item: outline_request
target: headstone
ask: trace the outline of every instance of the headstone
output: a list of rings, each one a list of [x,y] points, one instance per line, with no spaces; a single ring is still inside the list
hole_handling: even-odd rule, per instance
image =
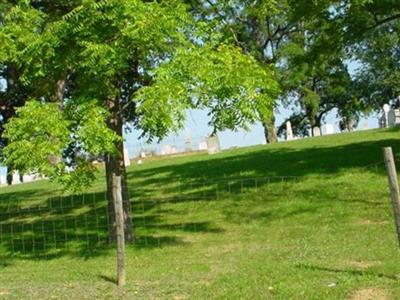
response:
[[[215,135],[207,138],[207,142],[208,154],[215,154],[219,152],[220,152],[220,144],[219,139],[217,135]]]
[[[140,158],[137,162],[138,165],[141,165],[142,164],[142,160]]]
[[[204,151],[208,150],[207,143],[206,141],[203,141],[199,143],[198,150],[203,151]]]
[[[26,183],[35,181],[35,178],[33,174],[26,174],[28,175],[23,175],[23,181]]]
[[[142,158],[146,158],[146,152],[145,151],[141,151],[140,156]]]
[[[3,185],[7,184],[6,183],[6,177],[4,176],[0,176],[0,186]]]
[[[391,108],[389,104],[384,104],[383,107],[383,112],[388,113],[389,112]]]
[[[12,184],[19,184],[21,183],[20,178],[20,176],[18,172],[16,170],[14,173],[13,171],[12,178]]]
[[[334,129],[333,125],[328,123],[328,124],[325,125],[325,134],[329,135],[330,134],[334,134]]]
[[[185,130],[185,152],[191,152],[192,150],[192,145],[191,136],[189,130]]]
[[[363,130],[368,130],[369,128],[369,126],[367,122],[366,121],[363,125]]]
[[[126,167],[131,165],[130,159],[129,157],[129,153],[127,148],[124,148],[123,150],[124,160],[124,164]]]
[[[383,112],[379,120],[379,127],[382,128],[387,128],[389,125],[388,119],[389,111],[391,110],[390,105],[386,104],[384,104],[382,110],[383,108]]]
[[[166,144],[168,145],[163,145],[163,147],[161,151],[161,155],[170,155],[172,152],[172,145],[170,145]]]
[[[292,122],[288,121],[286,123],[286,140],[293,140],[293,133],[291,123]]]
[[[387,121],[388,123],[388,127],[392,127],[396,126],[400,124],[400,110],[398,109],[391,109],[388,113],[388,117]]]
[[[317,136],[321,136],[321,132],[319,127],[314,127],[313,130],[313,136],[316,137]]]

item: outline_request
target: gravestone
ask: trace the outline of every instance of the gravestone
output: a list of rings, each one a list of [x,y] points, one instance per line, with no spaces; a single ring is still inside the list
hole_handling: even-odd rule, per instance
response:
[[[388,128],[389,124],[388,120],[388,116],[391,109],[389,104],[384,104],[382,108],[383,111],[379,119],[379,127],[382,128]]]
[[[396,126],[400,124],[400,110],[398,109],[391,109],[388,113],[388,120],[387,118],[388,127],[392,127]]]
[[[167,145],[163,145],[163,147],[161,151],[161,155],[168,155],[172,154],[172,145],[165,144]]]
[[[0,176],[0,187],[2,185],[6,185],[6,177],[4,176]]]
[[[313,136],[316,137],[317,136],[321,136],[321,132],[319,127],[314,127],[313,130]]]
[[[185,133],[185,152],[190,152],[194,149],[192,149],[192,145],[191,136],[189,130],[186,130]]]
[[[293,133],[291,123],[292,122],[288,121],[286,123],[286,140],[293,140]]]
[[[23,175],[23,180],[25,183],[32,182],[36,180],[36,177],[32,174],[26,174],[28,175]]]
[[[129,156],[128,149],[124,148],[123,150],[124,154],[123,152],[124,156],[124,164],[126,167],[131,165],[130,159]]]
[[[369,128],[369,126],[367,122],[366,121],[363,125],[363,130],[368,130]]]
[[[330,134],[334,134],[334,129],[333,125],[328,123],[328,124],[325,125],[325,134],[329,135]]]
[[[208,154],[215,154],[220,152],[220,144],[219,139],[217,135],[215,135],[207,138],[207,142]]]
[[[208,150],[207,143],[206,141],[203,141],[199,143],[198,150],[203,151],[204,151]]]
[[[20,175],[18,171],[14,171],[12,175],[12,184],[19,184],[21,183],[20,179]]]
[[[172,146],[171,149],[171,154],[175,154],[178,153],[176,146]]]

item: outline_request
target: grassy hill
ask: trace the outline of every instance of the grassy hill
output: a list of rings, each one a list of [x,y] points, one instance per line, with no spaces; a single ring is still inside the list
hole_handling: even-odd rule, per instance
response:
[[[132,166],[128,174],[137,242],[127,246],[127,272],[128,282],[126,288],[118,290],[113,282],[115,271],[115,250],[104,243],[107,225],[103,174],[99,174],[98,181],[80,195],[65,194],[56,184],[45,181],[0,189],[0,299],[48,299],[52,298],[89,299],[99,298],[182,299],[400,299],[400,256],[394,228],[381,147],[391,145],[396,153],[400,153],[400,130],[371,130],[226,151],[216,155],[198,154],[183,157],[145,160],[143,164]]]

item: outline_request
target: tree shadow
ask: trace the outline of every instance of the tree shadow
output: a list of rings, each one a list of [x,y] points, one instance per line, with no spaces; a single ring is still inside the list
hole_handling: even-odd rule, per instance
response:
[[[360,276],[375,277],[384,278],[392,280],[398,281],[399,277],[393,274],[387,274],[374,272],[365,270],[351,269],[342,269],[325,267],[307,264],[301,263],[296,265],[296,268],[310,270],[315,271],[326,272],[342,274],[346,274],[354,276]]]
[[[233,153],[222,153],[205,160],[174,162],[167,166],[161,166],[129,169],[128,175],[132,205],[134,227],[137,235],[134,248],[148,248],[181,245],[186,244],[181,234],[208,233],[218,234],[224,232],[207,216],[195,221],[187,219],[187,207],[196,205],[203,206],[209,203],[228,199],[235,201],[235,196],[244,193],[257,193],[260,188],[271,185],[271,190],[265,197],[266,201],[277,201],[286,195],[284,190],[273,190],[274,186],[283,186],[282,181],[291,184],[301,181],[311,175],[324,176],[336,175],[341,172],[383,162],[381,150],[382,146],[390,146],[400,150],[400,139],[387,139],[378,141],[368,141],[345,145],[313,147],[304,146],[303,148],[291,147],[289,143],[272,147],[267,146],[256,150],[243,150]],[[106,254],[110,248],[107,244],[107,230],[108,226],[106,194],[104,192],[46,198],[46,190],[29,189],[0,194],[0,244],[10,256],[37,259],[51,259],[67,255],[86,258]],[[256,219],[262,219],[268,222],[287,218],[306,213],[314,214],[320,208],[314,206],[290,211],[276,210],[256,212],[226,210],[225,215],[227,219],[239,222]],[[309,198],[315,201],[323,201],[324,195],[320,187],[296,191],[304,198]],[[384,169],[368,169],[364,172],[374,172],[384,176]],[[335,201],[345,201],[335,196]],[[355,197],[352,201],[364,201]]]
[[[108,226],[106,193],[88,193],[80,195],[72,195],[49,198],[38,204],[34,202],[33,206],[27,202],[20,200],[7,204],[7,209],[0,211],[0,245],[9,257],[48,260],[64,256],[73,256],[83,258],[88,258],[106,254],[113,246],[107,245],[107,234]],[[180,214],[180,209],[173,206],[193,200],[173,197],[166,199],[137,200],[132,202],[133,212],[133,219],[135,234],[135,242],[132,247],[141,249],[181,245],[186,243],[178,233],[218,233],[223,231],[208,221],[184,221],[176,223],[167,220],[162,216]],[[24,194],[17,191],[16,195],[10,195],[10,199],[19,199]]]
[[[376,163],[383,163],[382,147],[391,146],[400,151],[400,139],[391,139],[361,142],[350,144],[334,146],[310,147],[298,148],[288,146],[272,147],[266,146],[258,150],[234,152],[223,152],[205,160],[176,162],[169,165],[145,168],[139,167],[132,168],[128,173],[128,178],[136,189],[132,192],[132,196],[151,194],[153,187],[160,187],[168,192],[175,191],[172,183],[181,181],[196,184],[196,181],[203,182],[215,182],[222,179],[233,179],[239,177],[288,177],[292,176],[301,177],[309,175],[334,175],[349,169],[361,168]],[[379,172],[383,174],[384,170],[380,168]],[[372,165],[370,171],[374,170]]]

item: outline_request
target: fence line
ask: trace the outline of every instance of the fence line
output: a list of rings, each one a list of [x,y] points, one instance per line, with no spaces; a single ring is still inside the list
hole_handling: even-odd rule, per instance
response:
[[[219,231],[212,223],[220,220],[211,220],[207,215],[207,205],[215,205],[221,200],[230,200],[248,193],[256,192],[261,188],[272,197],[276,195],[283,199],[279,201],[291,201],[290,193],[295,194],[296,190],[289,191],[288,184],[295,185],[313,177],[301,176],[272,176],[266,177],[252,176],[250,177],[231,177],[210,179],[194,178],[181,178],[177,181],[170,177],[171,184],[165,184],[162,188],[146,190],[146,189],[133,190],[130,198],[133,215],[133,221],[136,237],[136,246],[143,247],[156,247],[177,242],[177,236],[170,236],[165,234],[174,231],[213,233]],[[0,250],[4,248],[6,253],[39,256],[53,255],[57,252],[72,248],[81,251],[93,251],[104,248],[107,242],[107,231],[109,227],[106,193],[93,193],[80,195],[60,196],[46,199],[42,202],[29,205],[29,200],[16,199],[14,195],[7,198],[2,193],[0,203]],[[375,162],[362,167],[371,171],[376,170],[381,166],[383,162]],[[194,220],[187,219],[187,214],[189,217],[198,216],[193,211],[199,211],[199,217]],[[334,177],[326,175],[326,179]],[[176,220],[176,214],[180,219]]]

